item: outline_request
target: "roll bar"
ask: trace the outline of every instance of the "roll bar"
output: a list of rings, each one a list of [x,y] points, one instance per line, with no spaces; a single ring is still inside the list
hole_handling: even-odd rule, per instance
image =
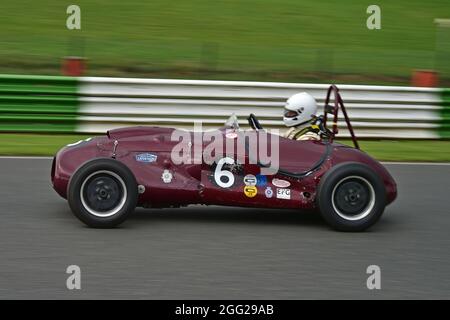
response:
[[[343,114],[354,145],[356,149],[360,149],[359,145],[352,126],[349,119],[347,112],[340,94],[338,89],[336,85],[331,85],[328,89],[326,98],[324,108],[323,124],[326,129],[327,127],[327,122],[328,114],[334,115],[333,116],[332,130],[328,130],[330,134],[329,139],[330,142],[333,142],[335,136],[338,132],[338,127],[337,127],[339,108]],[[334,95],[334,106],[329,104],[332,92]]]

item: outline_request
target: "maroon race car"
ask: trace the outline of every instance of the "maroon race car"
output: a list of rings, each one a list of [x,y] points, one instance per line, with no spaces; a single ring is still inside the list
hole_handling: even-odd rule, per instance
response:
[[[172,139],[177,129],[157,127],[134,127],[111,130],[104,136],[87,139],[64,147],[54,156],[51,174],[51,181],[56,192],[68,201],[73,214],[90,227],[109,228],[121,223],[138,207],[175,207],[197,204],[306,210],[317,209],[329,225],[338,230],[347,231],[362,231],[374,224],[381,216],[386,206],[395,200],[397,194],[396,183],[386,169],[378,162],[360,150],[338,89],[332,85],[327,94],[323,115],[317,118],[316,124],[321,130],[321,141],[299,141],[287,139],[267,133],[253,114],[248,119],[253,132],[266,134],[267,140],[256,135],[256,140],[241,139],[243,148],[239,148],[237,143],[230,148],[210,151],[211,146],[204,137],[206,132],[199,133],[185,131],[184,136],[192,139],[184,147],[188,149],[184,161],[174,160],[174,154],[181,141]],[[238,140],[243,134],[238,125],[236,117],[232,116],[224,127],[214,131],[215,139],[222,138],[227,146]],[[333,142],[337,132],[338,110],[341,110],[354,143],[352,147]],[[262,148],[278,154],[277,165],[270,164],[255,156]],[[326,125],[329,114],[333,118],[331,129]],[[330,104],[331,95],[334,94],[334,103]],[[260,146],[263,139],[266,146]]]

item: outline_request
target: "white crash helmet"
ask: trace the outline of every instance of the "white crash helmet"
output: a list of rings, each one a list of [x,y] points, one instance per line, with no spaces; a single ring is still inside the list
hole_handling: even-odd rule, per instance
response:
[[[316,115],[317,111],[317,104],[315,99],[309,94],[305,92],[300,92],[302,93],[295,94],[288,99],[285,106],[283,120],[286,126],[290,127],[304,124],[310,121]]]

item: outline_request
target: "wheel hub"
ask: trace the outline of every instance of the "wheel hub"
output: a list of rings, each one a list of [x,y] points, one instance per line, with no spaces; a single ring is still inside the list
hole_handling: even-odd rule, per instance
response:
[[[373,188],[367,180],[361,177],[347,177],[340,181],[334,188],[332,198],[333,205],[337,213],[342,217],[348,220],[357,220],[366,216],[370,211],[373,206],[375,200]]]
[[[126,195],[126,188],[124,182],[119,176],[112,172],[106,171],[102,171],[91,174],[83,183],[81,190],[81,196],[84,207],[92,214],[96,216],[103,217],[111,216],[120,210],[124,203]]]

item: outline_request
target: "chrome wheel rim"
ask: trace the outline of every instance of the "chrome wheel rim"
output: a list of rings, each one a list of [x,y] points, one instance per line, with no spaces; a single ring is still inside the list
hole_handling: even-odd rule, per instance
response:
[[[125,183],[120,176],[113,172],[105,170],[100,170],[89,175],[83,182],[80,191],[80,196],[83,207],[91,214],[97,217],[105,218],[115,215],[122,209],[125,204],[127,196],[127,191]]]
[[[360,220],[368,216],[371,212],[375,204],[375,192],[373,187],[367,179],[359,176],[349,176],[339,181],[335,186],[332,193],[332,204],[333,208],[338,215],[345,220],[354,221]]]

